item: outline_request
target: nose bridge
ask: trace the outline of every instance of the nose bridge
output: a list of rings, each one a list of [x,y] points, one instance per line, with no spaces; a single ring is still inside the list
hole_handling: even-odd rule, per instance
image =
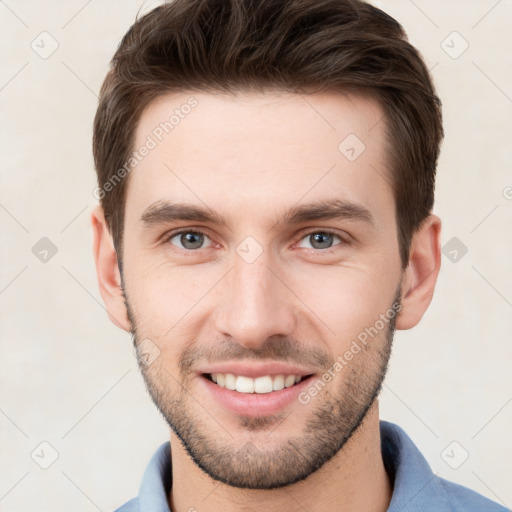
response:
[[[274,273],[270,271],[268,258],[261,256],[254,263],[248,263],[241,258],[236,258],[234,269],[231,278],[231,289],[233,305],[239,305],[246,309],[257,311],[262,310],[268,307],[270,296],[270,292],[275,286],[275,277]],[[278,295],[274,294],[272,300],[276,301]]]
[[[294,329],[295,323],[292,299],[293,295],[288,292],[272,267],[276,266],[268,252],[262,251],[252,263],[239,254],[234,255],[233,269],[229,274],[222,303],[217,316],[217,328],[222,334],[232,337],[235,341],[248,347],[255,348],[264,342],[268,337],[276,335],[287,335]]]

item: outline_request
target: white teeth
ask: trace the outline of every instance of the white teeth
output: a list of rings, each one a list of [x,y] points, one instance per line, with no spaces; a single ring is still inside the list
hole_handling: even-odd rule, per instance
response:
[[[284,375],[278,375],[273,378],[273,390],[276,391],[284,389],[285,385],[285,379]]]
[[[225,387],[230,390],[235,390],[236,388],[236,377],[232,374],[226,374],[225,377]]]
[[[248,377],[242,376],[237,376],[236,381],[236,391],[243,393],[253,393],[254,391],[254,379]]]
[[[281,390],[286,387],[290,387],[302,380],[302,376],[296,375],[290,375],[262,376],[254,379],[246,376],[236,376],[232,374],[212,373],[211,377],[219,386],[231,390],[235,390],[241,393],[258,393],[263,394]]]
[[[254,379],[254,391],[257,393],[268,393],[272,392],[273,388],[273,382],[271,377],[269,376],[264,376]]]
[[[285,382],[285,387],[289,387],[295,384],[295,377],[294,375],[290,375],[286,377]]]

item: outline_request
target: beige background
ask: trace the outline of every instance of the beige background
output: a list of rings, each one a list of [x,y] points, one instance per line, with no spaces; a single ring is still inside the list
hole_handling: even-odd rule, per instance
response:
[[[110,511],[136,494],[144,468],[155,448],[169,438],[167,428],[146,393],[133,356],[130,337],[109,323],[98,293],[92,259],[89,213],[96,202],[92,194],[95,184],[91,152],[91,129],[98,91],[113,52],[141,6],[144,11],[158,2],[81,0],[66,1],[7,0],[0,3],[2,61],[0,76],[2,180],[0,202],[1,263],[0,276],[1,339],[0,354],[0,508],[3,512],[37,510]],[[455,236],[469,251],[453,263],[447,248],[434,301],[420,326],[397,334],[391,368],[381,399],[382,417],[402,425],[424,453],[435,472],[512,507],[512,436],[512,382],[510,371],[512,360],[512,65],[512,0],[380,0],[377,4],[403,23],[413,43],[420,48],[433,72],[444,105],[446,136],[440,163],[435,212],[443,218],[443,245]],[[31,250],[43,236],[49,238],[59,251],[42,263]],[[450,468],[463,460],[464,449],[470,456],[458,469]],[[39,466],[51,463],[54,449],[59,456],[46,470]],[[56,52],[46,55],[57,42]]]

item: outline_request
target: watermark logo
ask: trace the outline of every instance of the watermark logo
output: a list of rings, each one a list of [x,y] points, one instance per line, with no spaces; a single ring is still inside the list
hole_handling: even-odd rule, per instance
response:
[[[458,237],[453,237],[443,246],[442,250],[443,254],[453,263],[457,263],[468,253],[468,248]]]
[[[341,154],[351,162],[353,162],[366,150],[366,146],[358,136],[352,133],[351,133],[339,144],[338,149]]]
[[[47,263],[57,254],[58,250],[57,246],[47,237],[42,237],[32,248],[32,252],[36,258],[37,258],[43,263]]]
[[[43,469],[47,469],[58,459],[59,455],[58,451],[47,441],[42,441],[30,454],[33,461],[37,464]]]
[[[441,457],[449,467],[453,469],[457,469],[464,464],[469,457],[469,454],[465,448],[461,444],[456,441],[452,441],[441,453]]]
[[[31,45],[32,50],[41,58],[46,60],[59,48],[59,44],[57,40],[49,33],[47,31],[43,31],[37,36],[32,40]]]
[[[135,355],[140,364],[145,367],[149,367],[160,355],[160,350],[158,346],[150,339],[146,338],[135,347],[134,350]]]
[[[247,263],[251,264],[263,253],[263,249],[253,236],[248,236],[237,246],[236,251],[239,256]]]
[[[445,52],[450,57],[455,60],[459,58],[469,48],[469,44],[467,40],[457,31],[452,31],[441,43],[441,47]]]

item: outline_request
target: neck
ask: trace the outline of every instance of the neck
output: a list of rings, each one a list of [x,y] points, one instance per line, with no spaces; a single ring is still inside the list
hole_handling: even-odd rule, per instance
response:
[[[173,480],[173,485],[168,497],[171,512],[185,512],[199,510],[203,512],[216,512],[220,510],[227,512],[238,512],[242,510],[273,512],[285,510],[292,512],[333,512],[342,510],[344,512],[385,512],[388,508],[392,493],[392,488],[382,460],[378,407],[379,402],[375,401],[358,430],[335,456],[317,471],[304,480],[284,488],[269,490],[255,490],[234,488],[213,480],[194,464],[173,432],[171,430],[171,449]]]

